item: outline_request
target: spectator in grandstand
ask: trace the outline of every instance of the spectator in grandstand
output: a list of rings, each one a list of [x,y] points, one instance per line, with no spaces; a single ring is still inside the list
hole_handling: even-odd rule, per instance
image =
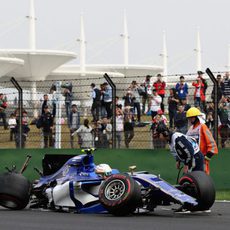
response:
[[[122,109],[122,105],[119,100],[119,98],[120,97],[116,96],[116,107],[120,108],[121,109]]]
[[[206,102],[206,104],[205,111],[206,115],[211,112],[213,115],[214,113],[214,103],[210,101]]]
[[[166,141],[161,138],[160,139],[160,134],[157,133],[156,130],[157,127],[160,122],[163,122],[166,126],[167,124],[167,118],[163,115],[163,111],[160,109],[155,117],[153,118],[151,128],[150,128],[152,135],[152,141],[153,147],[154,149],[159,148],[165,148],[166,146]]]
[[[83,148],[89,148],[94,147],[94,143],[92,131],[93,131],[92,127],[89,125],[89,121],[88,119],[84,119],[84,124],[79,127],[73,134],[72,132],[72,136],[74,136],[76,134],[80,135],[82,143],[81,141],[81,143],[80,147]]]
[[[24,148],[25,148],[25,145],[28,134],[30,130],[29,125],[29,120],[27,112],[24,109],[23,113],[22,122],[22,128],[21,143],[21,147]],[[16,116],[16,120],[15,133],[15,140],[16,148],[20,148],[20,130],[19,121],[20,117],[19,119],[19,115],[17,112]]]
[[[132,140],[134,136],[134,127],[133,118],[133,114],[130,108],[130,106],[126,106],[124,109],[124,130],[125,144],[126,148],[129,148],[129,145]]]
[[[184,111],[186,111],[190,109],[191,107],[191,105],[187,103],[187,98],[185,98],[181,100],[180,104],[184,106]]]
[[[139,123],[141,120],[141,110],[140,103],[141,97],[139,93],[140,88],[136,81],[132,81],[130,88],[131,92],[132,92],[133,100],[133,112],[135,115],[135,108],[137,111],[137,119]]]
[[[65,102],[66,116],[68,120],[69,117],[69,113],[70,115],[71,108],[73,97],[72,89],[73,87],[71,82],[66,82],[62,84],[61,87],[64,88],[63,96],[65,97]]]
[[[223,87],[222,91],[223,89],[223,95],[226,96],[230,97],[230,83],[229,72],[226,72],[225,75],[223,82],[224,83]]]
[[[179,99],[175,88],[170,88],[168,100],[168,104],[169,120],[169,125],[170,129],[174,128],[175,127],[174,122],[174,118],[177,111],[177,106],[179,102]]]
[[[161,106],[162,99],[157,93],[156,89],[153,89],[153,95],[151,97],[151,101],[150,99],[148,111],[151,111],[152,120],[157,114],[157,111],[161,109],[160,104]]]
[[[164,113],[164,102],[165,92],[166,84],[163,80],[163,76],[161,74],[157,74],[157,79],[153,84],[153,86],[156,90],[158,95],[162,98],[161,105],[161,109]]]
[[[152,87],[151,78],[153,76],[147,75],[144,81],[141,85],[141,88],[145,90],[144,91],[142,90],[143,91],[142,96],[142,103],[143,107],[142,110],[142,114],[144,114],[146,109],[146,102],[148,107],[152,94],[153,86]]]
[[[213,136],[214,134],[214,122],[215,124],[214,119],[213,113],[214,114],[212,111],[208,111],[206,115],[206,119],[205,123],[206,125],[212,133]]]
[[[74,133],[78,128],[79,130],[80,124],[80,113],[77,108],[77,105],[76,104],[72,104],[71,109],[71,111],[69,117],[69,121],[70,137],[70,144],[71,148],[74,148],[74,136],[71,135]],[[79,145],[81,143],[80,136],[78,136],[78,141]]]
[[[202,81],[201,77],[198,76],[196,82],[194,82],[191,84],[195,87],[194,96],[194,106],[196,107],[200,107],[202,111],[204,109],[205,95],[205,87],[203,82]]]
[[[44,141],[44,148],[53,147],[53,115],[50,113],[49,108],[47,105],[45,106],[44,107],[44,113],[41,115],[36,124],[37,128],[42,128],[42,130]]]
[[[219,117],[219,124],[220,122],[218,129],[221,139],[221,144],[222,148],[225,148],[227,139],[230,139],[230,115],[229,117],[230,109],[230,99],[223,97],[220,102],[219,107],[218,115]]]
[[[204,77],[203,74],[205,73],[201,71],[197,71],[198,76],[201,80],[203,84],[203,88],[204,96],[206,96],[206,91],[208,87],[208,85],[207,81]],[[202,107],[204,110],[205,106],[205,100],[203,100],[202,103]]]
[[[174,122],[175,120],[175,126],[176,132],[180,132],[184,134],[186,134],[188,129],[188,119],[186,117],[186,111],[184,111],[184,106],[182,105],[178,105],[178,110],[176,114],[175,115]]]
[[[99,124],[101,125],[99,125],[100,139],[100,147],[105,148],[109,148],[110,142],[111,144],[112,136],[112,125],[109,120],[109,119],[106,118],[106,117],[102,119]]]
[[[41,114],[44,114],[45,112],[45,107],[48,106],[49,102],[48,104],[49,100],[48,94],[44,94],[43,96],[42,109]]]
[[[10,130],[10,141],[14,141],[12,140],[15,139],[16,127],[17,123],[16,121],[16,117],[14,113],[11,113],[8,123]]]
[[[107,118],[110,119],[112,116],[112,89],[108,84],[106,81],[104,84],[103,82],[103,91],[100,92],[104,95],[103,96],[105,108],[107,114]]]
[[[101,103],[100,112],[101,118],[106,117],[107,116],[106,111],[104,99],[104,94],[102,93],[105,89],[105,88],[104,84],[100,84],[101,98],[100,97]]]
[[[92,92],[91,97],[93,101],[92,103],[91,110],[92,115],[93,119],[92,122],[97,122],[99,119],[99,113],[101,105],[101,91],[96,87],[95,83],[91,83]]]
[[[180,76],[180,82],[177,83],[175,87],[176,91],[178,95],[179,100],[182,100],[187,98],[188,92],[188,85],[189,84],[185,83],[185,80],[184,76]]]
[[[132,90],[131,92],[130,88],[128,88],[128,91],[127,91],[125,96],[122,98],[124,101],[124,105],[125,107],[129,106],[132,111],[133,111],[134,104]]]
[[[218,74],[217,77],[218,86],[217,87],[217,100],[219,104],[220,100],[222,97],[223,96],[224,84],[222,80],[222,78],[220,74]],[[213,89],[211,95],[212,100],[214,101],[214,99],[216,95],[215,94],[215,90],[213,85]]]
[[[121,147],[122,133],[123,135],[124,125],[124,117],[122,109],[118,107],[116,107],[116,132],[117,148],[120,148]]]
[[[6,115],[5,110],[7,107],[7,99],[6,95],[5,95],[2,93],[0,93],[0,119],[2,119],[5,131],[8,127],[6,119]]]

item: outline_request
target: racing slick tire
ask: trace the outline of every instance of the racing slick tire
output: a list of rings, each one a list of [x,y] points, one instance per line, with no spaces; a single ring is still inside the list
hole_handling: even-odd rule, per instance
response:
[[[214,204],[215,200],[215,189],[214,184],[210,176],[209,176],[202,171],[193,171],[193,172],[183,175],[179,181],[180,186],[182,186],[182,191],[187,194],[197,199],[198,203],[199,204],[190,211],[196,211],[201,210],[199,211],[207,210]]]
[[[30,195],[30,190],[31,186],[29,181],[21,174],[16,173],[12,172],[8,172],[1,175],[0,176],[0,206],[14,210],[17,210],[24,209],[27,205],[29,201]]]
[[[136,210],[136,208],[141,206],[142,202],[141,195],[141,189],[137,182],[127,174],[114,174],[105,180],[102,184],[99,190],[99,199],[102,204],[108,211],[110,213],[116,216],[124,216],[128,215],[132,213]]]

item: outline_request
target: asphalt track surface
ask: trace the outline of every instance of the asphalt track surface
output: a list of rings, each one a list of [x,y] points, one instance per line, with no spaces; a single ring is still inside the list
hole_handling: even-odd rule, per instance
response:
[[[181,214],[177,213],[177,214],[170,210],[171,207],[158,207],[153,214],[138,214],[126,217],[114,217],[108,214],[82,214],[64,213],[35,210],[12,211],[4,209],[0,209],[0,230],[73,230],[71,229],[80,230],[121,230],[144,230],[148,229],[153,230],[157,230],[161,229],[166,230],[192,230],[196,229],[209,230],[225,230],[230,229],[230,203],[222,203],[217,202],[212,208],[211,213]]]

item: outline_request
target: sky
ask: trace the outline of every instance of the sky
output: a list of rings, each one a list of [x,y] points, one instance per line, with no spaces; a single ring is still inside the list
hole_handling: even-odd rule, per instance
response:
[[[214,71],[226,71],[228,63],[228,46],[230,43],[230,27],[229,23],[230,13],[230,0],[35,0],[36,28],[36,47],[39,49],[58,49],[72,51],[79,54],[79,44],[77,41],[80,35],[80,15],[83,14],[85,27],[87,64],[123,64],[123,42],[120,35],[123,33],[123,20],[124,10],[126,13],[129,36],[129,64],[141,64],[162,65],[162,60],[161,56],[163,44],[163,30],[166,34],[168,57],[168,74],[191,73],[196,72],[196,58],[195,53],[197,28],[200,28],[202,55],[202,70],[209,68]],[[25,17],[29,15],[29,0],[0,0],[0,49],[8,49],[12,48],[21,49],[25,49],[29,48],[29,26],[28,19]],[[79,64],[79,59],[73,62]]]

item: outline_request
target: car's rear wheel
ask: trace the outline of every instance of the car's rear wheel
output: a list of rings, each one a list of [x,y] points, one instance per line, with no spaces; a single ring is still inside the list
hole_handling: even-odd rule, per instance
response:
[[[191,196],[197,199],[198,203],[198,205],[192,210],[207,210],[212,206],[215,201],[215,189],[214,184],[210,176],[209,176],[202,171],[196,171],[189,173],[182,176],[179,182],[182,191]]]
[[[99,192],[99,197],[100,201],[105,208],[112,214],[118,216],[123,216],[128,215],[136,210],[136,208],[140,206],[142,202],[141,199],[141,191],[140,187],[135,180],[128,175],[124,174],[115,174],[106,179],[101,186]]]
[[[30,195],[30,187],[31,189],[30,183],[23,175],[16,173],[5,173],[1,175],[0,176],[0,206],[11,209],[15,210],[24,209],[27,205],[29,201]]]

